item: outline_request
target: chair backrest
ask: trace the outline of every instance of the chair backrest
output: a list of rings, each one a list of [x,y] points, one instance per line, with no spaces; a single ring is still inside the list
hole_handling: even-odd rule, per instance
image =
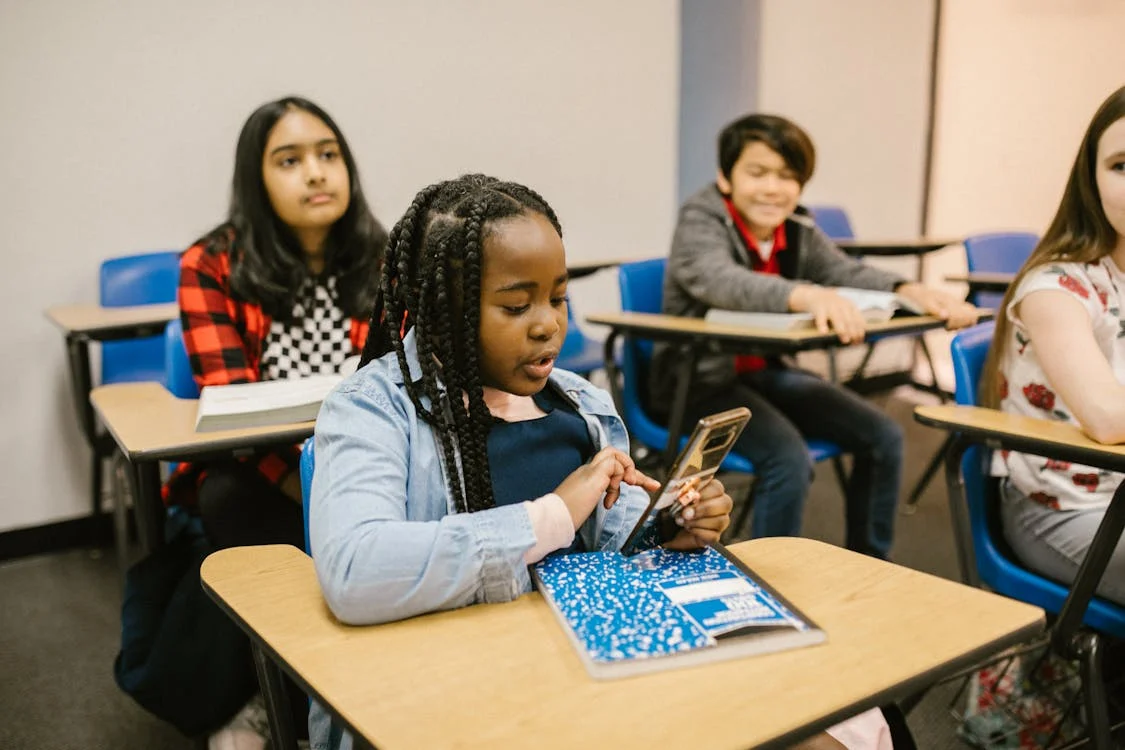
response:
[[[567,304],[568,325],[567,333],[561,346],[557,361],[557,366],[588,378],[593,371],[603,368],[604,364],[601,346],[586,336],[576,319],[573,304]]]
[[[651,419],[645,410],[648,366],[652,355],[653,341],[626,336],[623,348],[622,365],[623,386],[622,391],[622,416],[631,433],[643,444],[652,449],[660,449],[667,438],[667,431]],[[667,261],[663,258],[659,258],[624,264],[619,267],[619,285],[622,309],[626,312],[660,313],[662,308],[664,275]]]
[[[1006,232],[973,235],[964,239],[968,272],[988,272],[1015,273],[1019,271],[1039,241],[1039,236],[1030,232]],[[996,309],[1000,305],[1003,295],[995,292],[981,292],[972,296],[971,301],[978,306]]]
[[[314,452],[315,438],[310,437],[305,442],[301,450],[299,462],[300,480],[302,495],[305,552],[311,554],[309,523],[309,515],[311,491],[315,461]]]
[[[577,354],[583,347],[585,337],[578,324],[575,318],[572,304],[567,304],[567,333],[560,349],[559,356],[560,359]]]
[[[623,386],[621,395],[622,417],[632,437],[651,450],[663,450],[668,438],[668,429],[654,421],[646,412],[648,375],[653,344],[651,340],[625,337],[621,361]],[[619,267],[619,285],[622,309],[627,312],[658,313],[662,311],[664,279],[667,259],[659,258],[624,264]],[[748,459],[732,450],[721,465],[725,471],[752,473],[753,468]],[[681,437],[681,450],[687,437]]]
[[[990,475],[991,451],[979,445],[973,445],[964,453],[961,468],[977,571],[981,581],[998,593],[1030,603],[1056,613],[1060,610],[1068,588],[1028,570],[1020,565],[1004,540],[999,515],[998,483]],[[986,322],[965,330],[953,338],[951,350],[956,382],[955,401],[963,405],[978,405],[978,387],[994,329],[994,322]],[[1125,637],[1125,620],[1120,609],[1096,598],[1091,603],[1084,620],[1091,627]]]
[[[842,207],[826,205],[806,206],[817,226],[832,240],[855,239],[855,234],[847,213]]]
[[[658,258],[625,264],[619,266],[619,286],[622,310],[627,312],[662,313],[663,288],[667,259]],[[652,353],[652,340],[634,340],[644,358],[646,364]]]
[[[166,389],[178,398],[198,398],[200,391],[192,370],[188,354],[184,343],[181,319],[176,318],[167,324],[163,339],[163,382]]]
[[[114,307],[175,302],[179,276],[179,251],[163,251],[111,259],[103,262],[99,272],[99,303],[104,307]],[[150,380],[161,381],[164,363],[163,347],[160,335],[124,341],[104,342],[101,347],[102,383],[128,382]]]

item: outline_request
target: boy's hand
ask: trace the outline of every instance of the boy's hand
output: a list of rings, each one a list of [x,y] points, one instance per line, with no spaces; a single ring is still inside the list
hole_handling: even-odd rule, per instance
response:
[[[790,311],[810,313],[813,317],[817,330],[822,333],[828,333],[830,329],[836,332],[841,342],[846,344],[857,343],[863,340],[865,334],[866,322],[859,308],[851,301],[841,296],[834,289],[805,284],[800,284],[794,289],[789,298],[788,304]]]
[[[946,328],[956,329],[974,325],[978,321],[980,310],[969,303],[943,291],[927,287],[919,283],[909,282],[899,286],[895,291],[898,295],[922,308],[925,312],[946,321]]]
[[[633,461],[625,452],[607,446],[597,453],[591,460],[574,471],[555,489],[555,493],[561,497],[570,512],[576,531],[584,523],[594,509],[598,501],[604,497],[604,505],[608,510],[620,496],[620,484],[624,482],[651,491],[659,488],[659,483],[637,470]]]
[[[680,502],[690,500],[677,518],[677,523],[683,527],[675,537],[663,546],[675,550],[689,550],[701,548],[718,541],[722,533],[730,525],[730,514],[734,503],[717,477],[712,479],[699,490],[694,490]]]

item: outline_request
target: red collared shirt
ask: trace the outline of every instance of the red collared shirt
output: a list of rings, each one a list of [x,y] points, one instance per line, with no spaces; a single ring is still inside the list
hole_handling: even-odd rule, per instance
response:
[[[779,253],[787,249],[786,236],[784,223],[775,228],[772,251],[767,258],[762,258],[762,253],[757,240],[731,200],[724,196],[723,200],[730,215],[744,242],[752,270],[758,273],[773,275],[780,275]],[[766,369],[766,359],[752,355],[740,355],[735,358],[736,373],[751,372]]]

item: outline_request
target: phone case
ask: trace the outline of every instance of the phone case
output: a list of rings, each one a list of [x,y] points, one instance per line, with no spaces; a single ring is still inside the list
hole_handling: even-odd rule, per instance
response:
[[[717,471],[751,416],[748,408],[740,407],[701,418],[673,465],[663,486],[650,500],[649,504],[622,547],[622,554],[629,555],[668,540],[643,533],[651,518],[654,526],[661,526],[657,517],[662,513],[674,516],[683,508],[678,501],[687,491],[703,487]]]

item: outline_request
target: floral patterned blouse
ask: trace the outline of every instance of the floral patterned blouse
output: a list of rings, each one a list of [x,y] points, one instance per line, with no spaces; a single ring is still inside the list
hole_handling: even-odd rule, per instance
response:
[[[1043,290],[1064,290],[1079,301],[1088,312],[1096,341],[1120,383],[1125,383],[1125,275],[1107,256],[1092,263],[1051,263],[1034,270],[1023,279],[1006,311],[1010,323],[1009,338],[998,378],[1001,411],[1080,425],[1060,396],[1053,391],[1040,365],[1039,354],[1015,311],[1016,305],[1031,292]],[[997,476],[1008,476],[1013,485],[1028,498],[1056,510],[1092,509],[1106,506],[1125,475],[1082,465],[1015,452],[999,451],[993,456],[992,473]]]

